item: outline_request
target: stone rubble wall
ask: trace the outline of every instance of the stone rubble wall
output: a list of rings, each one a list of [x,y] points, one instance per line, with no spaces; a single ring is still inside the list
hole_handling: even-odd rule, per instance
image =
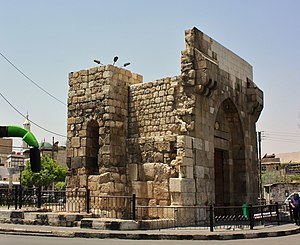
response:
[[[174,197],[176,201],[171,198],[170,179],[186,178],[186,163],[182,164],[185,153],[184,138],[184,134],[189,126],[186,122],[181,119],[181,115],[185,115],[191,112],[184,109],[187,101],[183,92],[181,76],[161,79],[156,81],[140,84],[130,86],[129,113],[129,133],[127,153],[128,159],[128,175],[132,190],[141,199],[140,203],[144,205],[157,205],[164,206],[183,201],[178,200],[185,195]]]
[[[122,195],[127,192],[126,171],[126,166],[127,162],[126,155],[127,122],[128,112],[128,86],[134,84],[142,82],[142,76],[135,74],[123,69],[109,65],[92,68],[88,70],[83,70],[78,72],[70,73],[69,78],[68,121],[68,149],[67,153],[68,165],[71,171],[67,179],[68,189],[84,189],[88,186],[94,196],[106,194]],[[99,150],[90,147],[92,144],[99,145]],[[89,130],[89,126],[94,126],[94,131]],[[95,134],[97,138],[93,138],[91,134]],[[95,164],[95,158],[98,159]]]

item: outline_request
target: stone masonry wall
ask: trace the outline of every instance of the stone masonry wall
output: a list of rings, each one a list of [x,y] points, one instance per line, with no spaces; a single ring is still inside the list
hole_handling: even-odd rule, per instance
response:
[[[257,152],[255,126],[263,106],[263,92],[254,84],[251,65],[194,27],[185,33],[186,47],[182,52],[181,61],[181,72],[179,76],[170,77],[142,84],[142,76],[130,72],[113,66],[102,66],[76,72],[70,73],[69,80],[67,161],[70,171],[67,181],[69,189],[89,188],[98,195],[130,195],[135,192],[139,204],[156,206],[177,205],[183,206],[204,205],[219,202],[220,205],[250,202],[254,203],[257,197]],[[158,213],[152,213],[150,217],[158,217]]]
[[[186,31],[186,49],[182,52],[181,65],[181,72],[185,93],[190,97],[195,96],[195,114],[194,119],[195,129],[188,132],[197,141],[202,142],[202,146],[194,149],[195,177],[196,181],[197,203],[207,204],[216,202],[215,197],[223,193],[216,193],[216,171],[215,154],[216,150],[221,150],[223,154],[224,168],[224,203],[255,202],[257,195],[257,166],[256,133],[255,124],[261,112],[263,105],[263,94],[253,82],[252,66],[244,60],[214,40],[195,28]]]
[[[180,115],[189,113],[184,110],[184,104],[180,98],[184,98],[183,93],[181,77],[173,77],[136,85],[130,86],[129,113],[128,163],[129,182],[134,193],[139,197],[147,198],[144,204],[157,205],[169,205],[174,202],[180,203],[177,196],[172,194],[172,188],[177,192],[178,186],[173,188],[174,184],[170,187],[170,179],[184,176],[182,164],[182,158],[185,154],[184,141],[184,134],[187,130],[188,124],[182,120]]]
[[[71,172],[67,178],[68,188],[72,189],[77,188],[85,188],[89,187],[94,194],[117,194],[122,195],[127,191],[126,172],[127,159],[126,156],[126,143],[128,124],[127,125],[128,109],[128,85],[142,82],[142,77],[123,69],[108,65],[70,73],[69,78],[68,121],[68,140],[67,161]]]

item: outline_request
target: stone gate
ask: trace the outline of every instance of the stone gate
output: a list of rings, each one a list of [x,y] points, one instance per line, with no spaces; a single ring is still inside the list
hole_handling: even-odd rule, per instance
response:
[[[70,171],[67,177],[67,189],[83,189],[88,188],[98,195],[130,195],[134,193],[145,201],[141,204],[166,206],[171,205],[189,206],[215,204],[220,205],[250,203],[256,203],[258,195],[258,171],[256,133],[256,124],[263,107],[263,93],[253,81],[252,66],[244,60],[197,29],[194,28],[185,32],[186,46],[181,55],[181,75],[144,83],[141,75],[110,65],[101,66],[69,73],[67,161]]]

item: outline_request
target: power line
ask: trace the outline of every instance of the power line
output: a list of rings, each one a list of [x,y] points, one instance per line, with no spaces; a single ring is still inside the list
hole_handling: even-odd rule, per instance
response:
[[[261,139],[271,141],[283,142],[290,143],[295,143],[299,144],[300,142],[300,138],[299,140],[295,140],[294,138],[294,140],[286,138],[282,138],[270,137],[264,137]]]
[[[0,95],[14,110],[24,118],[26,119],[39,128],[43,130],[53,134],[61,137],[65,137],[66,138],[67,136],[57,133],[56,133],[45,128],[41,126],[29,119],[23,114],[15,107],[6,99],[2,93],[0,93]]]
[[[263,134],[262,137],[263,140],[273,141],[277,141],[289,143],[299,143],[300,141],[300,134],[298,133],[284,132],[266,131],[262,131]]]
[[[262,131],[263,134],[268,135],[284,136],[295,137],[300,137],[300,133],[284,132],[268,131]]]
[[[35,82],[23,72],[15,65],[5,56],[0,52],[0,55],[12,66],[21,74],[28,80],[44,92],[51,97],[57,101],[65,106],[66,106],[66,103],[65,103],[44,89],[39,85]]]

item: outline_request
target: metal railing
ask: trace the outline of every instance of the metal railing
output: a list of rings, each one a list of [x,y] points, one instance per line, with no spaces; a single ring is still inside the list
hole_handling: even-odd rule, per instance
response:
[[[136,206],[136,219],[141,225],[141,229],[152,229],[173,228],[194,227],[206,229],[209,225],[209,219],[210,215],[208,206],[181,206],[179,207],[175,206]]]
[[[11,189],[7,188],[0,187],[0,206],[3,207],[7,207],[9,209],[11,207],[15,207],[16,204],[17,192],[16,188]]]
[[[62,191],[45,191],[38,188],[22,188],[19,186],[15,186],[12,188],[0,188],[0,206],[3,207],[19,209],[24,208],[41,208],[45,210],[56,212],[66,212],[89,213],[95,217],[108,218],[135,219],[135,208],[136,202],[135,195],[129,196],[122,196],[102,195],[100,196],[88,190]]]
[[[134,213],[136,200],[135,199],[135,195],[131,196],[118,196],[104,195],[100,196],[94,195],[90,195],[88,199],[91,200],[88,202],[89,206],[87,211],[97,217],[103,218],[107,218],[130,219],[135,219],[135,211]]]
[[[251,206],[253,205],[233,206],[183,206],[179,207],[173,206],[136,206],[136,220],[142,223],[141,228],[148,229],[171,228],[181,228],[185,227],[201,229],[208,229],[213,232],[216,229],[252,229],[256,226],[261,225],[276,225],[291,222],[290,213],[284,204],[280,205],[278,203],[271,205],[259,205]]]
[[[3,208],[12,208],[16,209],[27,208],[41,208],[44,210],[55,212],[66,212],[87,213],[94,217],[114,219],[121,219],[134,220],[139,222],[141,229],[184,228],[191,227],[201,229],[208,229],[211,231],[218,229],[252,229],[256,226],[261,225],[278,225],[284,223],[291,222],[290,212],[289,207],[283,204],[263,205],[223,206],[147,206],[148,201],[141,198],[136,198],[135,194],[128,196],[99,195],[89,190],[65,191],[45,191],[38,188],[27,188],[22,189],[16,186],[11,189],[7,188],[0,188],[0,206]]]

